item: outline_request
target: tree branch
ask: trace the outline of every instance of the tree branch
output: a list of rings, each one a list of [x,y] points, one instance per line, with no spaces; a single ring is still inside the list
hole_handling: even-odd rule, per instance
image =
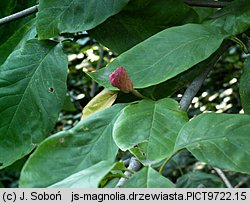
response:
[[[193,80],[184,93],[182,98],[180,102],[180,105],[181,109],[187,111],[193,99],[200,89],[209,72],[211,71],[216,63],[220,57],[232,44],[231,40],[227,42],[222,44],[222,45],[219,49],[214,55],[210,61],[207,66],[202,73]]]
[[[188,4],[190,6],[205,7],[218,8],[222,8],[226,6],[229,3],[225,1],[221,1],[205,0],[184,0],[184,3]]]
[[[138,171],[141,167],[141,163],[134,157],[133,156],[130,160],[128,168],[129,170]],[[117,184],[116,187],[118,188],[125,184],[127,181],[127,179],[125,178],[121,178]],[[132,175],[132,173],[128,171],[124,171],[126,172],[124,173],[127,177],[131,177]]]
[[[34,5],[36,6],[31,7],[19,12],[5,17],[1,19],[0,20],[0,25],[4,25],[5,24],[16,20],[30,15],[36,13],[38,10],[38,5]]]
[[[222,170],[218,168],[214,167],[213,168],[220,177],[224,183],[227,187],[228,188],[233,188],[232,184],[229,182],[228,178],[227,178]]]
[[[181,98],[180,105],[181,109],[187,111],[193,99],[200,89],[209,72],[211,71],[216,63],[219,59],[222,54],[232,45],[232,41],[228,41],[224,43],[223,43],[216,53],[213,56],[208,65],[200,75],[194,79],[188,87],[183,95],[182,100]],[[225,184],[228,188],[232,188],[232,186],[227,178],[221,169],[217,168],[214,167],[214,168],[217,173],[221,178]]]

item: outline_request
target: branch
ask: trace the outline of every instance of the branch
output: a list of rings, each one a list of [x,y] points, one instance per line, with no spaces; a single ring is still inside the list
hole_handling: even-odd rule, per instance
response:
[[[5,24],[16,20],[30,15],[36,13],[38,10],[38,5],[36,5],[34,6],[19,12],[5,17],[1,19],[0,20],[0,25],[4,25]]]
[[[206,1],[202,0],[204,1],[198,0],[184,0],[184,3],[188,4],[190,6],[205,7],[218,8],[222,8],[224,7],[229,3],[225,1],[221,1],[205,0]]]
[[[229,182],[228,178],[227,178],[222,170],[218,168],[214,167],[213,168],[220,177],[227,187],[228,188],[233,188],[232,184]]]
[[[133,156],[130,160],[128,168],[129,170],[138,171],[141,167],[141,163],[134,157]],[[127,179],[125,178],[121,178],[117,184],[116,187],[118,187],[118,188],[125,184],[127,181]],[[128,171],[124,171],[126,172],[124,173],[127,177],[131,177],[132,175],[132,173]]]
[[[210,61],[207,66],[201,74],[194,79],[188,87],[183,95],[182,100],[181,98],[180,105],[181,109],[187,111],[193,99],[200,89],[209,72],[211,71],[216,63],[220,57],[232,44],[232,43],[233,42],[229,41],[223,44],[222,45],[216,53],[215,53]]]

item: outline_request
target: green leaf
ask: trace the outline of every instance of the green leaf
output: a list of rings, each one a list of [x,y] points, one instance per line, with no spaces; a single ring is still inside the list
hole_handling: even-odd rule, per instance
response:
[[[0,147],[0,162],[4,167],[23,157],[31,151],[37,143],[41,142],[48,134],[53,127],[57,119],[63,103],[66,92],[67,62],[67,57],[63,53],[61,47],[55,43],[50,41],[45,41],[41,42],[36,40],[29,40],[22,49],[14,51],[0,68],[0,136],[1,140]]]
[[[150,167],[144,167],[143,169],[133,175],[122,187],[123,188],[173,188],[174,186],[174,184],[169,180],[161,175],[152,168]]]
[[[239,88],[240,92],[241,104],[245,113],[248,114],[250,114],[250,57],[248,57],[245,62],[244,65],[244,70],[242,75],[240,79],[240,86]]]
[[[140,93],[145,96],[154,100],[157,100],[168,97],[175,93],[192,82],[195,77],[196,77],[202,73],[205,67],[211,66],[211,62],[214,61],[215,56],[217,59],[219,54],[220,57],[219,48],[217,51],[213,53],[210,57],[205,60],[194,66],[190,69],[166,81],[156,85],[149,87],[140,90]]]
[[[177,179],[176,187],[179,188],[197,188],[201,187],[206,188],[221,188],[225,187],[224,184],[220,178],[212,174],[210,174],[198,171],[193,171],[195,172],[190,172],[182,176]]]
[[[63,104],[62,111],[70,112],[74,112],[77,111],[77,110],[74,104],[71,100],[71,97],[68,95],[66,95],[65,99]]]
[[[105,175],[111,170],[114,165],[114,163],[109,161],[102,161],[90,167],[71,175],[63,180],[48,187],[53,188],[96,188],[98,187],[100,182]]]
[[[114,52],[121,53],[127,50],[140,42],[153,35],[169,27],[181,25],[186,23],[197,22],[198,20],[198,16],[193,8],[189,7],[180,0],[133,0],[128,3],[126,7],[119,13],[111,17],[104,22],[88,32],[95,39],[109,48]]]
[[[30,39],[34,38],[36,35],[35,26],[34,24],[35,20],[33,19],[24,24],[17,29],[16,29],[14,33],[10,35],[6,42],[0,45],[0,54],[1,52],[0,59],[0,65],[4,63],[4,62],[11,53],[15,50],[23,47],[25,42]]]
[[[59,0],[39,0],[39,11],[37,17],[37,29],[38,35],[40,39],[44,39],[56,36],[61,33],[65,32],[76,33],[74,32],[84,31],[93,28],[104,21],[109,17],[119,12],[128,2],[128,0],[65,0],[63,1]]]
[[[109,161],[113,162],[116,156],[118,149],[112,138],[112,131],[114,122],[121,111],[125,106],[124,104],[120,104],[111,107],[105,110],[92,115],[78,123],[75,127],[67,131],[58,133],[44,141],[31,156],[25,166],[21,174],[20,183],[20,187],[46,187],[58,182],[74,174],[90,167],[102,161]]]
[[[248,29],[250,26],[250,7],[249,0],[238,0],[230,3],[224,8],[218,11],[213,17],[214,19],[207,22],[207,24],[209,24],[225,30],[228,33],[232,35],[236,35],[241,33]]]
[[[159,101],[143,100],[141,102],[127,106],[122,112],[116,121],[114,126],[113,135],[115,141],[119,148],[124,151],[134,147],[136,145],[138,145],[138,149],[145,155],[145,161],[141,161],[148,164],[157,162],[163,159],[172,155],[175,143],[175,141],[179,131],[182,127],[188,120],[187,116],[185,112],[178,109],[178,103],[171,99],[163,99]],[[140,156],[138,155],[138,156],[140,160]]]
[[[171,78],[172,78],[188,69],[207,58],[218,48],[223,40],[227,35],[220,32],[220,29],[209,26],[193,24],[185,24],[187,25],[167,29],[149,38],[122,54],[112,62],[105,68],[89,74],[92,78],[105,87],[109,89],[114,89],[109,81],[109,76],[117,67],[122,66],[124,67],[133,83],[135,88],[143,88],[158,84]]]
[[[189,122],[183,127],[178,136],[176,142],[175,151],[186,148],[199,160],[204,162],[210,165],[229,170],[234,171],[245,173],[250,173],[249,159],[250,155],[250,139],[249,135],[250,123],[250,116],[246,115],[232,114],[227,114],[205,113],[195,118]]]
[[[197,14],[198,14],[199,18],[199,22],[202,22],[208,19],[209,19],[210,15],[211,17],[213,13],[214,14],[218,9],[217,8],[201,7],[193,7]]]
[[[34,5],[35,5],[37,0],[1,0],[0,9],[0,18],[2,18],[8,16],[12,14],[23,10]],[[35,15],[30,15],[32,16],[25,17],[6,24],[0,26],[0,45],[1,45],[10,38],[13,34],[17,32],[17,30],[25,25],[30,19],[34,18]],[[18,42],[20,41],[18,38]]]
[[[3,64],[7,57],[15,50],[22,47],[25,42],[30,39],[34,38],[36,34],[34,23],[34,18],[33,20],[34,15],[28,17],[26,17],[0,26],[0,65]],[[10,15],[16,12],[20,11],[33,5],[37,2],[34,0],[26,1],[28,0],[2,0],[0,6],[0,18]]]

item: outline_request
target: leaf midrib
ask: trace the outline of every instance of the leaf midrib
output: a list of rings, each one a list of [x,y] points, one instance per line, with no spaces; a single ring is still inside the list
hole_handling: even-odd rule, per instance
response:
[[[34,72],[34,73],[30,78],[29,82],[28,82],[23,94],[22,97],[21,97],[16,109],[7,129],[6,132],[8,135],[9,130],[12,125],[14,119],[20,107],[21,102],[22,104],[23,99],[26,94],[26,93],[29,88],[34,76],[35,76],[37,72],[40,68],[42,64],[47,57],[53,49],[53,46],[44,57],[45,58],[42,58],[38,64],[39,65]],[[32,143],[32,137],[30,137],[31,141]]]

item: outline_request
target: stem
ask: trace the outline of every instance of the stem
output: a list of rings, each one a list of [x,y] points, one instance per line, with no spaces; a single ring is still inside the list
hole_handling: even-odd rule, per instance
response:
[[[128,168],[130,171],[126,171],[125,172],[124,174],[126,175],[124,176],[131,177],[132,173],[130,172],[132,170],[133,172],[137,172],[141,167],[141,163],[134,157],[133,156],[130,160],[130,162]],[[116,187],[118,187],[118,188],[125,184],[126,183],[128,179],[124,178],[121,178],[117,184]]]
[[[0,25],[4,25],[5,24],[19,19],[30,15],[36,13],[38,10],[38,5],[35,5],[35,6],[28,8],[24,10],[11,15],[5,17],[1,19],[0,20]]]
[[[146,97],[144,96],[136,90],[134,89],[130,92],[139,98],[146,99]]]
[[[208,0],[204,1],[204,0],[203,1],[199,0],[184,0],[184,3],[188,4],[190,6],[205,7],[217,8],[221,8],[225,7],[228,3],[229,2],[223,1],[218,1]]]
[[[222,170],[218,168],[214,167],[213,168],[220,177],[227,187],[228,188],[233,188],[232,184],[229,182],[228,178],[227,178]]]
[[[167,158],[161,166],[159,172],[161,175],[162,175],[165,168],[167,164],[170,160],[172,157],[173,159],[173,155],[174,156],[180,151],[182,150],[179,150],[173,154],[172,155],[171,157]]]
[[[246,52],[244,53],[249,54],[249,52],[247,46],[238,38],[234,36],[235,37],[228,38],[231,40],[235,42],[240,45],[241,48],[243,52]]]
[[[211,71],[216,63],[219,59],[222,54],[232,45],[232,42],[228,41],[222,44],[222,45],[216,53],[215,53],[210,61],[207,66],[202,73],[193,80],[184,93],[182,98],[180,102],[180,105],[181,109],[187,111],[193,99],[200,89],[209,72]]]

